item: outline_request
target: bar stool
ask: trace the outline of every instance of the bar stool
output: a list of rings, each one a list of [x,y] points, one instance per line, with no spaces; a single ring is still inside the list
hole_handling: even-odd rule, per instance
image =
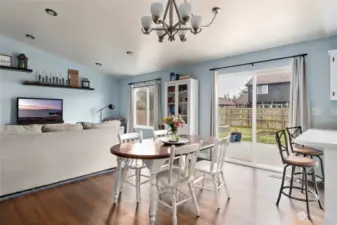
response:
[[[322,172],[322,176],[316,175],[316,177],[320,178],[323,183],[324,183],[325,178],[324,174],[324,170],[323,159],[320,157],[323,155],[323,151],[321,150],[310,148],[305,146],[301,146],[294,143],[294,139],[298,136],[303,133],[302,130],[301,126],[297,126],[295,127],[287,127],[286,130],[287,131],[289,140],[290,146],[292,153],[296,154],[297,155],[303,155],[304,157],[308,156],[312,159],[314,158],[312,157],[317,157],[319,159],[320,163],[321,170]]]
[[[276,132],[276,139],[282,161],[285,165],[284,167],[282,181],[278,197],[276,204],[278,207],[282,194],[292,199],[306,202],[306,204],[308,219],[312,220],[311,219],[309,204],[309,202],[317,201],[321,210],[323,208],[319,199],[318,186],[317,188],[315,169],[318,165],[318,162],[310,158],[290,154],[288,147],[288,144],[286,136],[286,131],[283,130]],[[302,173],[303,179],[301,179],[304,184],[305,199],[292,196],[292,190],[295,189],[303,190],[303,187],[299,187],[293,186],[294,180],[294,175],[297,175]],[[312,179],[315,191],[308,190],[308,180],[307,178],[308,174],[308,170],[311,170]],[[292,168],[291,173],[290,186],[285,186],[285,182],[286,172],[289,166]],[[302,168],[302,172],[295,172],[295,168]],[[309,199],[308,194],[311,193],[314,197],[314,199]],[[284,192],[285,189],[290,189],[288,194]]]

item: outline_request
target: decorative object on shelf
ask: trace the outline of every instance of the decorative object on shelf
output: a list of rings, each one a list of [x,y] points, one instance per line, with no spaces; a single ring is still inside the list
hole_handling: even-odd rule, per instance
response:
[[[78,70],[68,69],[68,85],[74,87],[78,87],[79,81],[79,74]]]
[[[151,6],[151,12],[152,16],[143,16],[141,19],[142,27],[142,31],[145,35],[149,35],[152,31],[156,31],[159,39],[159,42],[163,42],[165,36],[167,35],[170,42],[175,41],[175,35],[178,34],[182,42],[186,41],[187,32],[189,31],[195,35],[201,32],[203,27],[209,27],[214,21],[216,17],[222,10],[218,7],[214,7],[211,11],[215,14],[209,24],[205,25],[201,25],[202,21],[202,16],[192,14],[192,5],[185,0],[178,8],[176,0],[168,0],[165,10],[163,4],[159,2],[153,3]],[[152,22],[158,26],[152,29]],[[173,18],[175,14],[177,18]]]
[[[115,106],[113,104],[109,104],[107,105],[96,112],[97,114],[99,111],[100,115],[100,122],[103,122],[102,117],[102,112],[105,108],[109,108],[111,110],[115,109]]]
[[[172,72],[170,74],[170,81],[176,80],[175,79],[175,74],[176,73]]]
[[[25,54],[22,53],[17,56],[18,62],[18,68],[23,69],[27,69],[28,67],[28,59]]]
[[[180,140],[179,129],[183,127],[185,123],[181,116],[172,116],[174,115],[166,117],[163,118],[163,122],[168,125],[170,129],[169,132],[169,140],[172,141],[178,142]]]
[[[175,80],[179,80],[180,79],[180,75],[178,74],[176,74]]]
[[[192,79],[193,79],[193,76],[191,75],[180,75],[179,80]]]
[[[4,66],[11,67],[12,63],[12,57],[8,55],[6,55],[0,54],[0,66]]]
[[[83,78],[81,81],[81,84],[82,88],[90,88],[90,82],[87,78]]]

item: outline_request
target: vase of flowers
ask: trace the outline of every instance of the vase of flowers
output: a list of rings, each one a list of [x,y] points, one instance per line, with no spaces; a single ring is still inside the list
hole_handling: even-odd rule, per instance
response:
[[[181,117],[180,115],[178,116],[171,116],[165,117],[163,118],[163,122],[168,125],[170,129],[169,132],[169,140],[172,141],[177,142],[180,140],[179,129],[179,128],[183,127],[185,122],[184,121]]]

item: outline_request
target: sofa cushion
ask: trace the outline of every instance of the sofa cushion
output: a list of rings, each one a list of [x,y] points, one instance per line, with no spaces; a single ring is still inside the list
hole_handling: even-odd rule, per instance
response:
[[[71,131],[79,131],[83,130],[83,128],[81,124],[50,124],[46,125],[43,125],[42,130],[43,133],[54,132]]]
[[[0,135],[22,135],[33,134],[37,134],[42,133],[42,126],[40,125],[0,125]]]
[[[86,129],[100,129],[111,128],[115,128],[119,129],[120,128],[120,124],[121,124],[119,120],[114,120],[116,121],[108,121],[100,123],[84,123],[83,128]]]

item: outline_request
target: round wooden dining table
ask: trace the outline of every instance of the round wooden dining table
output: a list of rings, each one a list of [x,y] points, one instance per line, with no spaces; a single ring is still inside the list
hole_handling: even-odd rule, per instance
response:
[[[117,166],[115,179],[114,186],[114,193],[113,202],[117,203],[120,191],[120,187],[122,174],[122,166],[124,160],[132,159],[136,159],[143,160],[149,170],[151,175],[150,182],[150,196],[149,225],[155,225],[156,205],[157,192],[156,181],[156,175],[157,173],[165,162],[170,157],[171,145],[167,145],[162,142],[159,137],[159,139],[145,139],[140,142],[134,142],[124,143],[113,146],[110,150],[113,155],[117,156]],[[196,135],[182,135],[183,138],[187,138],[189,142],[185,144],[186,145],[203,142],[202,151],[210,149],[214,147],[215,138],[211,137],[204,137]],[[183,146],[183,145],[176,145],[176,147]]]

